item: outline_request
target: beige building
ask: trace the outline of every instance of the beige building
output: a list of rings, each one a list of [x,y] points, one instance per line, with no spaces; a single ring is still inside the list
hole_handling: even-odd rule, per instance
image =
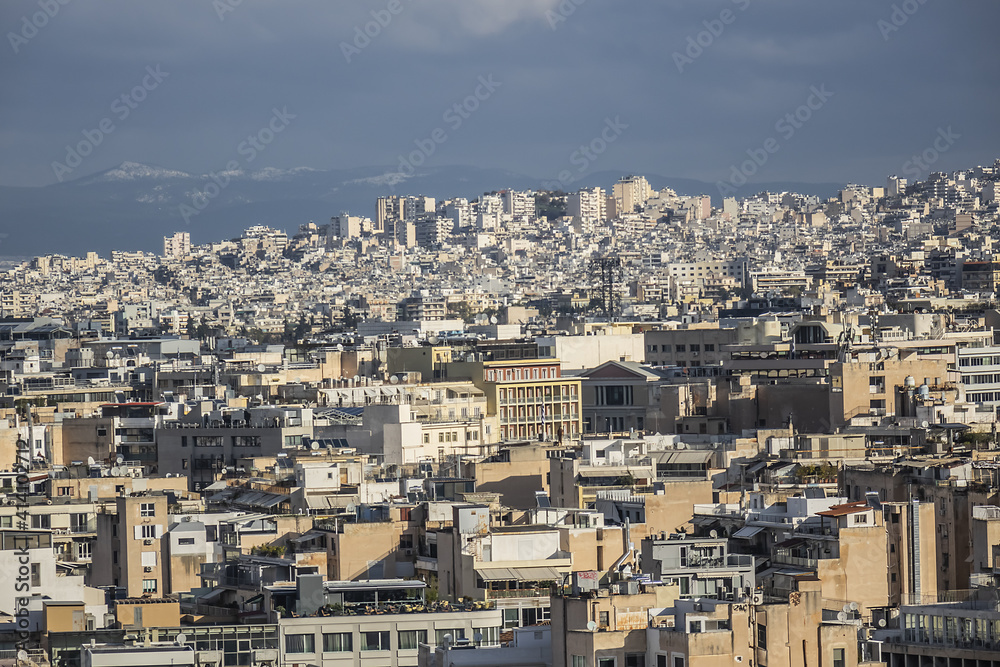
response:
[[[91,576],[92,585],[124,587],[129,598],[150,597],[161,597],[165,592],[164,586],[165,558],[167,551],[160,542],[167,528],[167,496],[144,493],[116,497],[114,512],[99,513],[97,517],[97,539],[95,543]]]

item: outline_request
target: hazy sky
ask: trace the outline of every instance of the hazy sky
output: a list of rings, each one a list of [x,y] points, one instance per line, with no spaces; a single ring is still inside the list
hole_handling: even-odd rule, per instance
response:
[[[557,179],[562,171],[616,170],[719,181],[755,153],[761,163],[750,180],[882,182],[951,127],[951,140],[933,167],[938,171],[991,162],[1000,155],[1000,4],[993,0],[842,0],[824,3],[783,0],[378,0],[372,2],[216,0],[126,1],[102,0],[2,0],[0,22],[6,37],[0,49],[0,185],[40,185],[55,182],[60,165],[78,165],[62,175],[70,179],[131,160],[202,174],[234,162],[254,168],[394,166],[411,153],[427,165],[469,164],[509,169],[542,179]],[[67,144],[89,155],[67,156]]]

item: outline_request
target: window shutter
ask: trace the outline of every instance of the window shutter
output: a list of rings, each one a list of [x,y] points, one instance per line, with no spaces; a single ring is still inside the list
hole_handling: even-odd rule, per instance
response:
[[[134,538],[137,539],[142,539],[141,530],[141,526],[137,525],[138,526],[134,526]]]

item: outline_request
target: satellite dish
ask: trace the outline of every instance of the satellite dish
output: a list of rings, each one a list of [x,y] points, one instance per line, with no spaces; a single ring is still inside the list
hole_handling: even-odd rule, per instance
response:
[[[28,662],[28,655],[27,651],[22,649],[17,652],[17,658],[19,662]]]
[[[115,356],[114,352],[110,350],[108,350],[105,355],[106,358],[110,360],[114,358]]]
[[[356,375],[353,376],[353,380],[356,384],[360,379],[360,376],[356,374]]]
[[[257,371],[262,373],[266,371],[266,366],[263,364],[258,364],[257,369]]]
[[[319,443],[315,441],[314,441],[310,443],[310,449],[313,451],[317,451],[319,448]]]
[[[338,343],[336,347],[336,348],[338,352],[343,352],[344,350],[344,345],[340,343]]]
[[[121,473],[120,469],[117,467],[113,467],[110,469],[110,473],[112,477],[118,477],[122,474]]]
[[[442,643],[444,647],[448,647],[452,644],[453,638],[452,633],[446,633],[443,637]]]
[[[490,323],[494,325],[498,324],[498,319],[495,315],[490,317]]]
[[[842,610],[846,613],[851,611],[851,605],[849,604],[844,604]]]
[[[345,511],[349,513],[353,513],[357,510],[355,506],[353,503],[349,504],[345,507]]]
[[[886,627],[886,619],[882,618],[880,618],[877,623],[879,627],[883,628]]]
[[[187,636],[183,633],[179,633],[176,637],[175,641],[180,644],[184,644],[187,640]]]
[[[430,345],[434,345],[438,344],[440,340],[438,336],[432,334],[427,337],[427,341]]]
[[[712,529],[709,534],[710,537],[714,539],[718,537],[718,531],[714,529]]]
[[[859,604],[856,602],[852,602],[848,605],[851,612],[852,611],[858,611],[859,609]]]
[[[94,466],[95,462],[92,456],[88,456],[87,458],[87,462],[88,466]]]
[[[929,424],[929,422],[927,421],[922,421],[921,423],[921,427],[925,429],[928,428]]]
[[[119,464],[123,463],[125,461],[124,460],[123,456],[119,454],[116,458],[116,462]]]
[[[399,377],[394,375],[390,377],[390,383],[394,385],[399,383]]]
[[[589,621],[587,624],[587,629],[592,632],[597,630],[597,626],[598,627],[597,623],[593,621]]]

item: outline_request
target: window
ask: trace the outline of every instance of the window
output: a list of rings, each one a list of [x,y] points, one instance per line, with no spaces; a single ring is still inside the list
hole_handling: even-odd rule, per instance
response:
[[[192,538],[179,538],[178,541],[178,545],[194,545],[196,539]]]
[[[140,528],[140,539],[151,539],[156,537],[156,525],[141,525]]]
[[[352,633],[347,632],[345,633],[323,633],[323,652],[353,652]]]
[[[578,655],[572,655],[572,667],[586,667],[586,656]]]
[[[75,543],[77,559],[88,560],[92,559],[92,543],[88,541]]]
[[[635,653],[631,654],[626,654],[625,659],[625,667],[645,667],[645,653]]]
[[[66,486],[58,487],[58,496],[70,496],[72,491],[72,487]]]
[[[685,352],[686,351],[686,347],[684,344],[680,344],[675,346],[675,351],[679,353]]]
[[[155,503],[140,503],[140,517],[151,517],[155,516]]]
[[[704,346],[705,351],[708,352],[714,352],[715,350],[715,344],[710,343],[706,343]]]
[[[144,593],[155,593],[157,590],[157,579],[143,579],[142,584],[142,589]]]
[[[371,631],[361,633],[361,651],[390,651],[390,631]]]
[[[453,644],[458,639],[464,638],[465,634],[465,630],[461,628],[454,629],[439,629],[435,631],[435,643],[439,645],[443,645],[445,635],[451,635]],[[514,613],[516,620],[518,610],[516,609],[509,610],[505,609],[504,612],[511,611]]]
[[[182,459],[182,469],[188,469],[188,465],[189,461],[187,458],[183,458],[185,459]]]
[[[758,622],[757,627],[757,647],[766,649],[767,643],[767,626]]]
[[[841,648],[833,649],[833,667],[846,667],[845,653],[845,649]]]
[[[597,659],[597,667],[615,667],[615,657],[602,657]]]
[[[427,643],[427,630],[407,630],[398,632],[398,650],[416,650],[420,643]]]
[[[315,649],[314,642],[315,638],[313,634],[290,634],[285,636],[285,653],[314,653]]]
[[[40,563],[31,563],[30,567],[31,585],[33,587],[38,587],[41,585],[40,578]]]
[[[181,447],[184,448],[188,447],[188,440],[187,436],[181,436]]]

